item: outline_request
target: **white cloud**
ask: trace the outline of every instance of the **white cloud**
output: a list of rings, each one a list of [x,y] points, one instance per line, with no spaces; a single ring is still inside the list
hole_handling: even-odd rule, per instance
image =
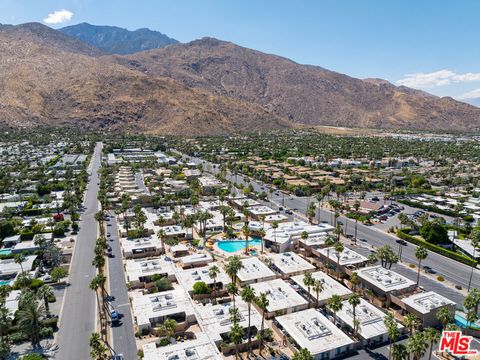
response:
[[[476,81],[480,81],[480,73],[468,73],[458,74],[453,71],[444,69],[435,72],[427,73],[419,73],[409,74],[405,75],[405,78],[397,81],[396,84],[418,89],[430,88],[448,85],[455,83],[471,82]]]
[[[43,21],[48,24],[58,24],[63,23],[68,21],[72,18],[74,14],[70,11],[64,9],[62,10],[55,11],[52,13],[48,14],[48,15]]]
[[[480,88],[473,90],[465,93],[456,97],[456,99],[461,100],[477,99],[480,98]]]

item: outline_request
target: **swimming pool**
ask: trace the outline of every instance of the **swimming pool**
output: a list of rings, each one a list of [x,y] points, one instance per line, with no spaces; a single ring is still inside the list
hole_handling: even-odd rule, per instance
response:
[[[246,242],[243,238],[243,240],[223,240],[218,242],[218,247],[222,250],[230,253],[239,251],[245,248],[246,246]],[[253,238],[248,241],[249,246],[259,245],[261,244],[261,240],[259,239]]]
[[[11,253],[11,249],[1,249],[0,251],[0,255],[10,255]]]
[[[473,329],[480,329],[480,326],[479,326],[474,323],[468,323],[468,322],[465,318],[458,314],[455,314],[455,321],[457,324],[458,325],[463,328],[467,328],[469,327]]]
[[[0,280],[0,286],[7,285],[8,285],[12,282],[9,280]]]

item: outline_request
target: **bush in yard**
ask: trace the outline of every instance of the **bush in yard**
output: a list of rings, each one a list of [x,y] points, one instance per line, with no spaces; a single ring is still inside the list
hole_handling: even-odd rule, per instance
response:
[[[197,295],[204,294],[209,294],[211,293],[211,289],[206,283],[202,281],[197,281],[199,282],[194,283],[193,288],[193,293]]]

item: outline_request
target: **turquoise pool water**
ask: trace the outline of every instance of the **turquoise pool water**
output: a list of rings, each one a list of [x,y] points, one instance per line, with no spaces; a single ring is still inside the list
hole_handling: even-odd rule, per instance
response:
[[[222,250],[228,252],[234,252],[239,251],[245,248],[246,246],[246,241],[244,240],[223,240],[218,242],[218,247]],[[249,239],[249,246],[260,245],[261,241],[260,239]]]
[[[455,314],[455,321],[460,327],[465,328],[469,327],[475,329],[480,329],[480,326],[478,326],[474,324],[469,324],[466,319],[458,314]]]
[[[0,255],[9,255],[11,254],[11,250],[9,249],[1,249],[0,251]]]
[[[0,286],[7,285],[9,285],[11,282],[12,281],[6,280],[0,280]]]

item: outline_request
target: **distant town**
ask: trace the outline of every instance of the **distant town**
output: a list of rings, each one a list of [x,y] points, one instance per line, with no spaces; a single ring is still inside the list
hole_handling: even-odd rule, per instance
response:
[[[377,358],[400,359],[447,358],[451,355],[437,351],[441,330],[459,330],[470,336],[479,337],[480,273],[478,269],[480,232],[480,155],[477,139],[452,135],[446,137],[329,135],[308,131],[280,131],[265,135],[254,134],[195,138],[76,133],[60,130],[49,132],[7,132],[0,143],[0,283],[1,359],[36,359],[36,355],[58,359],[290,359]],[[480,349],[479,341],[473,340],[471,349]]]

